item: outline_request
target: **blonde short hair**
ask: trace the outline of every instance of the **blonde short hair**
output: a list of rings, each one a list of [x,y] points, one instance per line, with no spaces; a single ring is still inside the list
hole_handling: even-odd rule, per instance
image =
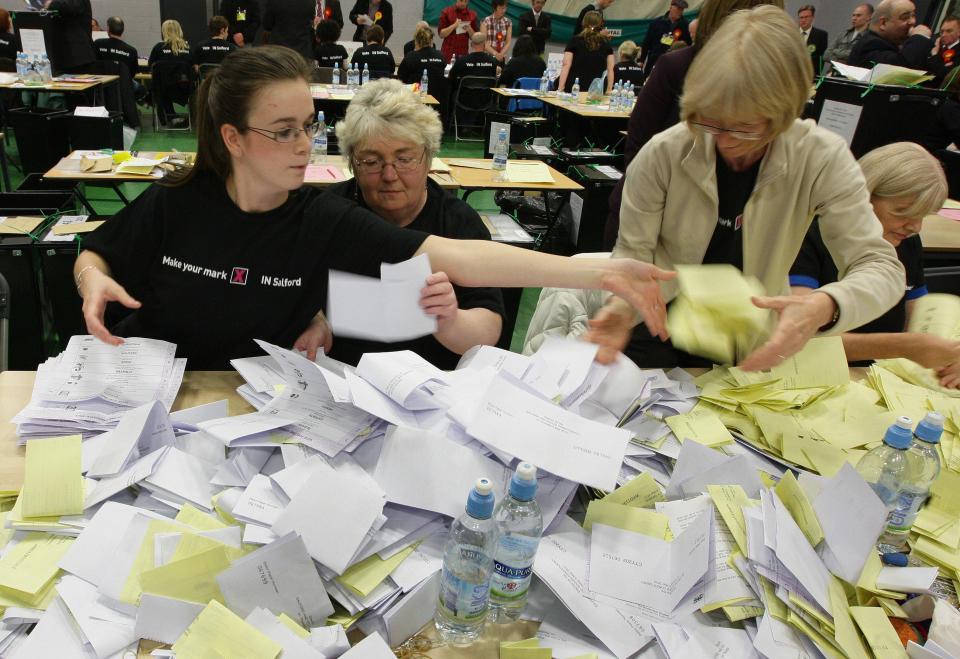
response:
[[[910,199],[909,207],[896,214],[911,219],[920,219],[941,209],[948,194],[947,182],[941,165],[938,160],[919,145],[908,142],[897,142],[877,148],[862,156],[859,161],[871,197]]]
[[[621,60],[628,59],[632,61],[635,60],[639,50],[639,48],[635,42],[631,40],[627,40],[620,44],[618,51],[618,56]]]
[[[423,146],[427,153],[427,159],[431,159],[439,153],[443,128],[437,113],[421,102],[418,96],[398,80],[384,78],[369,83],[361,88],[348,105],[344,119],[336,124],[336,131],[340,149],[352,170],[355,152],[363,145],[382,137],[409,141]]]
[[[701,117],[733,122],[755,121],[759,118],[771,121],[771,139],[783,132],[798,118],[811,94],[813,73],[809,53],[793,20],[781,9],[771,6],[761,6],[748,10],[737,11],[727,18],[694,60],[686,78],[681,103],[681,119],[689,123]]]

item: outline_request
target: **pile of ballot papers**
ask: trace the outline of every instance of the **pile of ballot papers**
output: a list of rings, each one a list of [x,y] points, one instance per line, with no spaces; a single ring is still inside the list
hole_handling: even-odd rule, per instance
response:
[[[0,654],[5,657],[114,657],[144,640],[170,645],[178,657],[386,657],[433,619],[446,534],[477,477],[491,478],[497,498],[504,497],[517,459],[536,464],[545,531],[533,568],[535,577],[524,617],[539,622],[537,638],[500,648],[510,656],[542,651],[557,657],[904,657],[892,619],[929,620],[936,607],[957,604],[953,583],[960,578],[960,476],[951,460],[958,413],[938,396],[876,366],[864,383],[850,382],[840,339],[819,339],[784,366],[762,375],[718,368],[695,379],[683,371],[641,370],[628,360],[598,365],[595,344],[551,338],[531,357],[482,346],[468,352],[454,372],[441,371],[411,352],[366,354],[356,368],[259,342],[265,355],[231,362],[246,382],[237,390],[256,411],[230,417],[225,400],[170,413],[183,369],[170,344],[131,338],[118,349],[76,336],[62,356],[44,366],[29,404],[16,419],[27,449],[24,485],[12,510],[0,514]],[[880,440],[888,416],[934,408],[951,420],[942,447],[946,467],[912,532],[910,567],[883,567],[875,548],[887,511],[849,463]],[[920,652],[953,647],[946,633]],[[354,628],[368,637],[351,648],[345,632]],[[575,497],[581,484],[594,495],[589,502]]]

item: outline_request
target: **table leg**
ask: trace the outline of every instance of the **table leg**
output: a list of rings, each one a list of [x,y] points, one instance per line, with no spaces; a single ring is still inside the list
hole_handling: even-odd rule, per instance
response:
[[[111,186],[119,198],[125,206],[128,206],[130,203],[127,197],[123,193],[120,187],[121,183],[113,182]]]
[[[12,187],[8,169],[8,165],[4,140],[0,138],[0,175],[2,175],[2,180],[5,191],[10,192],[12,191]]]

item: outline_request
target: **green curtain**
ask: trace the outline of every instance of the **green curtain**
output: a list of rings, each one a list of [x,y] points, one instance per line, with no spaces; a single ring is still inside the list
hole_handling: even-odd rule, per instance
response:
[[[613,40],[614,46],[625,40],[634,40],[638,45],[642,42],[653,19],[640,19],[626,20],[606,19],[606,27],[622,30],[622,35]],[[551,41],[565,43],[571,39],[576,22],[576,16],[567,16],[546,12],[551,16],[552,26]],[[446,7],[453,4],[453,0],[424,0],[423,20],[434,26],[438,24],[441,11]],[[508,0],[507,15],[514,23],[514,37],[518,36],[519,16],[529,9],[529,5]],[[492,13],[490,0],[470,0],[469,8],[476,12],[479,21]],[[696,16],[697,12],[689,12],[686,18],[691,19]],[[589,0],[583,0],[583,5],[588,4]]]

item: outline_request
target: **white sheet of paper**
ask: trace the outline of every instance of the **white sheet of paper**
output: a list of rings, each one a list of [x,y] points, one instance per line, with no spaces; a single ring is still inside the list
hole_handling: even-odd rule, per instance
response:
[[[174,495],[208,512],[213,512],[212,498],[214,491],[209,482],[215,472],[216,467],[175,448],[168,448],[165,454],[150,476],[143,480],[144,485],[156,494],[157,490]]]
[[[229,408],[227,399],[215,401],[184,409],[175,411],[169,414],[169,418],[175,427],[179,424],[189,424],[195,426],[201,422],[224,417],[229,416]]]
[[[395,605],[385,612],[383,619],[387,632],[387,641],[391,647],[396,647],[415,634],[428,622],[432,619],[439,593],[440,574],[437,572],[421,582]]]
[[[440,402],[421,387],[430,382],[444,383],[446,378],[443,372],[418,354],[408,350],[403,351],[371,353],[364,354],[359,361],[356,374],[374,386],[396,403],[410,410],[419,410],[434,409],[441,406]]]
[[[863,108],[859,105],[850,104],[828,99],[824,101],[818,125],[842,137],[848,146],[852,144]]]
[[[91,659],[91,653],[86,647],[79,628],[74,622],[70,613],[62,599],[58,597],[52,601],[37,625],[22,644],[17,647],[16,657],[31,658],[35,657],[40,658],[55,657],[59,659]]]
[[[122,623],[94,619],[90,614],[91,609],[96,606],[98,594],[95,586],[71,575],[65,575],[57,585],[57,592],[98,657],[110,657],[138,640],[134,630],[134,618],[129,617]]]
[[[250,483],[245,489],[231,514],[241,520],[252,522],[269,527],[276,521],[285,506],[285,502],[280,499],[274,490],[270,478],[261,474],[257,474],[252,478]]]
[[[353,646],[349,651],[340,656],[343,659],[395,659],[394,653],[379,634],[374,633]]]
[[[100,479],[93,489],[87,489],[84,504],[85,509],[97,504],[152,475],[158,464],[163,458],[168,448],[164,447],[154,451],[135,461],[128,467],[116,475]]]
[[[902,593],[927,593],[938,575],[938,567],[927,568],[921,567],[897,567],[883,566],[876,580],[876,587]]]
[[[746,458],[742,456],[731,457],[694,441],[684,441],[681,447],[673,473],[665,494],[668,499],[695,496],[706,490],[706,485],[731,484],[741,485],[749,497],[753,498],[757,497],[762,486],[760,479]]]
[[[36,29],[19,29],[22,52],[32,55],[42,55],[47,54],[45,43],[44,34],[42,30]]]
[[[246,616],[258,606],[264,607],[276,614],[285,613],[305,628],[321,625],[333,611],[333,607],[323,587],[322,582],[301,538],[295,534],[289,534],[236,561],[228,568],[215,577],[227,604],[238,615]]]
[[[256,412],[247,414],[228,417],[201,422],[198,426],[207,433],[221,440],[225,445],[229,445],[234,440],[275,430],[289,424],[291,420],[275,416],[268,416]]]
[[[487,445],[516,456],[563,478],[609,491],[615,490],[617,477],[631,434],[627,431],[610,427],[580,417],[526,392],[499,373],[487,391],[467,431],[472,436]]]
[[[267,609],[258,607],[245,617],[246,622],[280,645],[282,656],[287,659],[325,659],[325,655],[309,644],[307,640],[296,635],[290,628],[283,624],[277,616]]]
[[[137,637],[164,643],[171,644],[178,639],[205,607],[205,605],[143,592],[140,601],[140,605],[137,611],[135,633]]]
[[[776,556],[827,613],[831,613],[832,609],[829,594],[830,573],[801,531],[786,508],[775,494],[771,494],[770,499],[774,505],[776,517]]]
[[[87,476],[95,478],[117,474],[137,458],[165,446],[173,445],[175,436],[169,416],[162,403],[155,401],[132,409],[122,416],[116,428],[106,433],[107,439],[101,439],[100,449],[91,467],[87,472]]]

